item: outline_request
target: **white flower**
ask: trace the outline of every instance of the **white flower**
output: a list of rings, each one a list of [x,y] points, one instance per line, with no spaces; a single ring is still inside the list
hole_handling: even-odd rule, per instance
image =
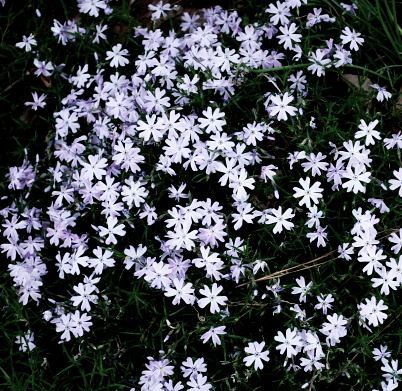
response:
[[[222,131],[223,127],[226,123],[225,117],[225,113],[221,112],[219,108],[217,108],[213,111],[212,107],[208,107],[207,109],[202,112],[205,118],[198,118],[199,125],[201,129],[204,129],[206,133],[218,133]]]
[[[160,141],[163,135],[163,131],[162,131],[164,127],[160,118],[157,118],[155,114],[151,115],[153,116],[146,115],[146,121],[138,120],[136,128],[139,133],[139,137],[143,139],[146,142],[152,138],[156,142]]]
[[[359,252],[357,261],[367,264],[363,267],[363,271],[369,275],[373,274],[374,269],[376,271],[382,267],[381,261],[387,258],[383,253],[383,250],[374,245],[367,245],[362,248]]]
[[[107,268],[112,267],[115,265],[115,260],[112,258],[113,254],[112,252],[106,249],[102,253],[102,248],[98,246],[97,248],[93,250],[93,254],[95,255],[95,258],[90,258],[88,261],[88,266],[94,268],[94,273],[97,274],[102,274],[103,270]]]
[[[166,243],[169,248],[178,250],[182,248],[186,248],[187,250],[191,250],[195,245],[194,241],[197,237],[197,230],[191,230],[191,222],[185,221],[183,225],[177,225],[173,231],[168,231],[166,236],[169,238]]]
[[[210,312],[213,313],[219,312],[220,310],[219,306],[224,306],[228,298],[225,296],[219,296],[219,293],[223,290],[223,286],[219,286],[214,282],[211,289],[206,285],[203,286],[205,287],[198,292],[202,295],[206,297],[198,300],[198,305],[200,308],[204,308],[209,305],[210,307]]]
[[[402,228],[400,228],[398,234],[396,232],[392,232],[390,236],[388,237],[388,241],[394,244],[391,249],[394,253],[394,254],[398,254],[401,251],[402,247]]]
[[[349,261],[352,259],[351,255],[352,255],[354,251],[352,246],[351,246],[347,243],[343,243],[343,244],[338,246],[337,250],[339,254],[339,258],[346,259],[344,260]]]
[[[22,41],[17,43],[15,46],[22,49],[25,49],[26,52],[30,52],[32,50],[32,46],[36,46],[37,44],[37,42],[33,34],[31,33],[27,38],[24,34],[22,40]]]
[[[324,155],[320,152],[316,153],[318,154],[311,153],[307,156],[306,157],[307,162],[301,163],[302,168],[303,166],[304,172],[311,170],[311,175],[314,177],[318,175],[321,175],[321,170],[325,172],[327,169],[328,163],[322,160],[326,158],[326,155]]]
[[[309,57],[309,61],[313,63],[306,69],[311,70],[312,74],[316,73],[318,77],[325,75],[325,69],[330,67],[331,60],[328,58],[324,58],[327,54],[325,50],[319,49],[317,49],[315,53],[311,53]]]
[[[348,26],[346,28],[342,30],[342,33],[340,37],[342,41],[342,44],[349,44],[351,50],[359,51],[359,46],[363,44],[364,40],[364,39],[360,37],[362,35],[354,30],[355,29],[351,30]]]
[[[398,172],[397,170],[393,170],[393,174],[396,179],[390,179],[389,181],[391,190],[397,190],[399,189],[398,193],[399,197],[402,197],[402,168],[399,168]]]
[[[320,354],[315,351],[312,350],[307,352],[307,358],[305,357],[300,358],[300,364],[303,368],[305,372],[310,372],[314,370],[318,370],[319,371],[324,368],[325,368],[325,365],[319,361],[323,356],[323,354]]]
[[[247,347],[245,347],[244,351],[249,354],[249,355],[244,358],[243,361],[247,367],[252,366],[250,365],[254,364],[254,370],[263,369],[264,366],[263,361],[269,362],[269,356],[268,358],[269,351],[263,351],[265,344],[264,340],[260,343],[256,342],[250,342]]]
[[[366,123],[363,119],[362,120],[361,118],[359,127],[360,131],[355,132],[355,138],[357,139],[365,137],[365,145],[374,145],[375,143],[375,139],[379,140],[381,139],[380,132],[378,132],[375,128],[379,122],[378,120],[372,121],[367,124]]]
[[[264,11],[273,15],[270,18],[270,22],[274,24],[272,25],[276,25],[279,23],[282,25],[289,23],[289,18],[287,17],[291,16],[290,12],[290,10],[288,6],[285,2],[276,1],[276,6],[272,3],[269,4],[269,8],[268,8]]]
[[[385,345],[380,345],[380,347],[378,348],[374,348],[372,352],[374,360],[377,361],[389,358],[391,355],[392,354],[388,351],[388,347]]]
[[[359,308],[359,312],[361,317],[367,320],[369,325],[376,327],[384,322],[384,320],[388,317],[386,313],[382,311],[389,309],[387,305],[384,305],[384,300],[379,300],[377,304],[377,299],[373,296],[369,299],[365,299],[367,303],[360,303]]]
[[[99,235],[102,237],[107,236],[105,243],[107,245],[112,243],[113,244],[117,244],[117,240],[115,235],[122,236],[124,236],[126,232],[125,232],[124,228],[125,228],[124,224],[118,224],[118,221],[116,217],[111,216],[107,220],[107,227],[100,226],[99,229]]]
[[[159,289],[167,289],[171,282],[170,275],[172,270],[170,266],[162,261],[157,262],[153,262],[150,268],[145,271],[144,279],[149,282],[151,287]]]
[[[315,240],[317,240],[317,247],[325,247],[326,245],[327,232],[326,231],[327,227],[322,227],[318,224],[315,231],[307,233],[306,237],[310,239],[310,243],[311,243]]]
[[[25,102],[25,106],[29,106],[35,111],[39,110],[37,109],[40,108],[44,108],[46,105],[45,98],[46,100],[46,94],[42,94],[38,95],[37,92],[32,92],[32,96],[33,100],[32,102]]]
[[[271,209],[270,212],[271,214],[267,215],[265,222],[265,224],[275,224],[273,231],[274,234],[282,232],[284,227],[287,230],[289,230],[295,225],[291,222],[286,220],[292,219],[295,216],[292,210],[293,209],[288,208],[283,214],[282,212],[282,208],[280,205],[279,208],[275,209]]]
[[[373,84],[369,86],[377,91],[377,93],[376,97],[377,101],[382,102],[385,100],[389,100],[392,96],[392,94],[391,93],[387,91],[385,87],[382,87],[377,84]]]
[[[221,340],[219,336],[227,334],[226,330],[225,332],[226,326],[219,326],[217,327],[211,327],[208,331],[201,335],[201,338],[204,344],[210,340],[211,339],[214,346],[219,345],[221,345]]]
[[[74,85],[78,88],[84,87],[90,78],[90,75],[86,72],[88,72],[88,64],[85,64],[83,67],[79,66],[76,75],[71,77],[71,81],[73,85]]]
[[[351,167],[347,167],[343,175],[342,179],[348,179],[347,181],[342,183],[342,187],[346,189],[348,192],[352,192],[356,194],[359,192],[365,193],[366,187],[361,183],[370,183],[370,179],[371,173],[367,171],[362,166],[358,166],[354,169]]]
[[[172,11],[172,7],[169,3],[165,3],[162,1],[160,1],[156,4],[150,4],[148,5],[148,9],[152,12],[151,19],[153,20],[157,20],[166,17],[168,12]]]
[[[247,199],[247,193],[246,188],[252,190],[254,189],[254,185],[255,181],[254,179],[248,176],[246,169],[242,168],[235,171],[229,175],[229,188],[232,188],[236,197],[239,201],[243,201]]]
[[[325,295],[319,294],[321,295],[316,297],[318,302],[314,307],[314,309],[321,309],[324,315],[326,315],[328,310],[332,308],[332,304],[334,301],[332,294]]]
[[[306,285],[305,278],[302,276],[298,278],[296,278],[297,287],[293,287],[291,293],[294,295],[300,295],[299,297],[299,301],[302,302],[306,302],[307,294],[311,288],[313,284],[311,281]]]
[[[385,267],[383,267],[375,271],[380,276],[371,279],[374,288],[381,286],[380,292],[385,295],[389,295],[390,289],[395,290],[399,287],[400,284],[398,280],[398,275],[396,271],[392,269],[388,271]]]
[[[327,342],[328,346],[334,346],[339,343],[341,338],[347,335],[347,331],[346,327],[347,321],[343,316],[336,314],[326,316],[328,321],[329,322],[324,322],[320,330],[323,334],[327,336]]]
[[[112,51],[107,51],[106,54],[106,60],[111,60],[110,65],[112,67],[116,67],[128,65],[129,61],[126,57],[128,54],[128,50],[126,49],[122,49],[122,45],[119,43],[112,47]]]
[[[77,3],[78,3],[79,11],[82,13],[88,14],[91,16],[98,17],[99,15],[99,10],[101,9],[105,10],[107,6],[106,2],[103,0],[78,0]]]
[[[97,289],[94,285],[86,284],[79,283],[78,285],[73,287],[74,291],[79,294],[70,298],[72,302],[75,307],[81,305],[81,311],[90,311],[91,307],[90,303],[97,303],[97,299],[98,299],[97,295],[92,293]]]
[[[71,334],[75,328],[75,324],[71,319],[71,314],[69,313],[67,314],[63,314],[57,319],[56,326],[56,332],[58,332],[62,333],[60,337],[61,340],[70,341],[71,339]]]
[[[299,352],[302,346],[302,342],[297,329],[292,330],[289,328],[287,328],[284,335],[280,330],[274,338],[274,340],[281,343],[275,348],[280,351],[280,354],[284,354],[286,351],[286,357],[290,358],[295,355]]]
[[[208,379],[207,377],[200,374],[198,374],[195,376],[190,378],[190,379],[187,383],[188,388],[187,391],[208,391],[212,389],[212,384],[211,386],[208,382],[207,384]]]
[[[96,33],[94,39],[91,41],[94,43],[99,43],[101,39],[104,40],[106,40],[107,36],[103,33],[107,30],[108,26],[107,25],[97,24],[96,26],[95,24]]]
[[[73,327],[72,331],[75,337],[79,336],[83,336],[84,332],[88,332],[93,323],[91,321],[91,316],[86,313],[80,313],[80,311],[76,310],[75,312],[71,314],[71,324],[74,328]]]
[[[386,264],[387,267],[396,274],[397,283],[402,284],[402,255],[400,255],[398,260],[394,258],[390,258],[390,259]]]
[[[25,352],[28,351],[32,351],[36,346],[34,342],[34,333],[29,330],[22,336],[17,336],[15,342],[15,343],[19,345],[19,351]]]
[[[268,111],[271,117],[277,116],[277,120],[288,120],[288,114],[291,116],[295,116],[297,112],[297,108],[288,104],[293,101],[294,97],[285,92],[283,96],[279,94],[270,96],[270,98],[272,105],[268,107]]]
[[[383,365],[381,369],[384,373],[383,372],[383,377],[397,382],[402,374],[402,369],[398,369],[398,360],[392,360],[390,361],[386,359],[382,360]]]
[[[182,299],[186,304],[193,304],[196,299],[194,295],[194,290],[191,283],[187,283],[185,284],[183,279],[174,278],[173,283],[173,287],[167,287],[165,292],[165,296],[170,297],[174,297],[172,302],[174,306],[175,305],[179,304]]]
[[[300,206],[306,205],[307,209],[308,208],[312,207],[311,203],[318,204],[319,200],[322,196],[323,189],[320,187],[321,183],[317,181],[310,186],[311,181],[309,176],[305,179],[300,178],[299,183],[302,187],[293,187],[294,193],[293,197],[302,199],[298,202]]]
[[[34,62],[34,66],[37,68],[34,74],[39,77],[39,76],[44,75],[42,76],[47,77],[51,76],[54,70],[54,67],[52,63],[51,62],[41,61],[37,59],[35,59]]]
[[[293,42],[297,43],[301,41],[302,35],[296,33],[297,29],[296,24],[294,23],[289,24],[291,25],[280,26],[279,29],[282,33],[281,35],[276,35],[279,40],[279,44],[283,44],[284,48],[287,49],[291,49],[293,45]]]

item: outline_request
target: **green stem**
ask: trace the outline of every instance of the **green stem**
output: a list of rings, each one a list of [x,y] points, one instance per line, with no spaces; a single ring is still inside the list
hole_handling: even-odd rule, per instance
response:
[[[378,77],[386,80],[389,81],[389,78],[377,72],[366,68],[361,66],[350,64],[352,65],[346,65],[345,68],[352,69],[361,70],[367,73],[374,75]],[[384,69],[383,67],[382,69]]]
[[[302,63],[304,64],[289,65],[285,66],[268,68],[260,69],[249,68],[247,69],[251,72],[260,74],[277,72],[282,71],[297,69],[307,68],[307,67],[312,64],[308,63]]]

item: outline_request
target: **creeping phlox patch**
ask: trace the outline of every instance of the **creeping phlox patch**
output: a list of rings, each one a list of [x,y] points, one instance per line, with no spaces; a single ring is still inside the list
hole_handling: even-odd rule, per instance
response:
[[[309,79],[324,78],[329,69],[337,70],[352,63],[353,56],[364,44],[364,37],[348,25],[336,34],[314,42],[309,33],[322,26],[335,24],[336,19],[320,8],[311,8],[306,1],[290,0],[269,3],[261,19],[247,26],[237,12],[216,7],[178,15],[176,7],[160,2],[149,7],[154,28],[136,27],[131,34],[141,52],[136,54],[130,43],[117,43],[102,53],[96,51],[96,65],[81,62],[73,70],[57,66],[42,56],[33,33],[23,37],[16,47],[26,51],[35,51],[35,74],[42,78],[61,72],[72,91],[62,99],[55,115],[49,159],[31,164],[28,159],[19,167],[9,168],[9,205],[1,210],[3,242],[0,247],[10,261],[8,269],[22,304],[39,303],[47,308],[42,317],[58,332],[60,344],[90,334],[98,303],[107,300],[102,293],[102,280],[115,267],[146,283],[176,306],[195,307],[194,317],[210,318],[213,324],[196,337],[213,349],[219,349],[223,341],[244,370],[268,367],[273,356],[281,357],[289,371],[307,372],[304,382],[329,367],[328,353],[342,342],[353,328],[359,327],[369,334],[387,320],[388,296],[402,285],[402,229],[394,227],[384,233],[380,218],[392,212],[383,199],[402,197],[402,168],[396,164],[386,177],[377,177],[378,157],[371,152],[377,147],[396,154],[402,147],[401,132],[385,137],[380,117],[361,118],[349,138],[316,150],[312,142],[297,146],[276,141],[292,128],[303,127],[319,133],[314,118],[303,113],[309,94]],[[270,279],[268,285],[259,282],[249,301],[274,303],[273,316],[287,309],[294,316],[292,326],[278,327],[271,340],[259,336],[231,349],[230,319],[232,296],[242,289],[248,297],[247,286],[265,275],[282,269],[254,248],[249,235],[263,230],[280,242],[293,232],[304,232],[298,239],[313,251],[328,247],[334,262],[358,262],[362,275],[367,276],[373,288],[358,300],[355,315],[343,313],[337,305],[337,292],[313,294],[315,282],[300,276],[291,285],[282,286],[278,277]],[[138,384],[141,390],[173,390],[206,391],[212,389],[204,359],[188,357],[181,365],[182,380],[173,383],[174,367],[166,352],[161,352],[159,359],[150,358]],[[94,46],[107,39],[108,25],[100,23],[92,30],[73,21],[54,21],[51,31],[61,46],[91,34]],[[264,80],[265,92],[252,103],[249,120],[239,119],[234,108],[244,86],[255,77]],[[402,373],[385,345],[373,350],[374,358],[381,361],[384,379],[381,390],[395,389]],[[336,223],[326,219],[326,209],[336,196],[353,200],[354,207],[342,217],[350,222],[348,233],[336,233]],[[113,2],[104,0],[78,0],[79,11],[96,19],[113,13]],[[47,95],[32,92],[32,102],[25,102],[33,111],[45,108]],[[16,340],[23,351],[35,349],[32,331]],[[385,88],[376,84],[370,86],[379,103],[391,98]],[[63,289],[57,296],[47,284],[49,273]],[[359,12],[353,5],[342,5],[348,13]],[[162,23],[169,17],[176,23],[165,29]],[[287,292],[296,303],[280,299]],[[280,74],[289,70],[285,83]]]

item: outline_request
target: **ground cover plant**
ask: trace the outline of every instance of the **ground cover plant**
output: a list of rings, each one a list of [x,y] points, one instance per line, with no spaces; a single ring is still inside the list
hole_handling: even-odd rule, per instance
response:
[[[133,390],[156,391],[261,390],[396,390],[402,377],[399,366],[401,351],[402,220],[401,107],[401,33],[398,2],[317,0],[194,2],[147,2],[103,0],[0,2],[1,60],[9,65],[2,70],[1,117],[4,144],[1,187],[0,360],[1,390]]]

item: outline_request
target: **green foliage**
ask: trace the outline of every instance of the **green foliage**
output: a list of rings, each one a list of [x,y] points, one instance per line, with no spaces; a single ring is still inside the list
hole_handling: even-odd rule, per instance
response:
[[[244,377],[244,368],[238,368],[240,360],[223,344],[222,349],[211,349],[200,342],[195,347],[192,342],[213,325],[211,317],[204,321],[202,328],[195,328],[194,317],[202,318],[195,308],[176,308],[158,292],[148,289],[142,281],[132,279],[115,270],[102,280],[102,294],[108,297],[99,306],[90,337],[60,346],[55,332],[41,329],[42,307],[32,304],[23,307],[11,285],[5,257],[0,255],[0,385],[0,389],[16,391],[87,390],[128,390],[133,384],[134,375],[138,375],[149,352],[162,349],[184,359],[189,351],[198,351],[200,355],[213,355],[222,365],[211,380],[217,390],[298,390],[298,376],[280,368],[281,362],[273,362],[278,373],[265,372]],[[45,155],[49,131],[53,129],[52,114],[65,92],[60,74],[50,81],[36,78],[30,70],[34,56],[14,47],[24,34],[35,33],[42,53],[47,53],[55,64],[65,63],[69,68],[79,63],[94,61],[89,38],[69,47],[60,47],[48,29],[53,18],[65,19],[76,16],[75,6],[66,1],[37,1],[43,14],[41,18],[34,17],[34,2],[15,2],[10,0],[0,15],[0,62],[3,66],[0,71],[0,125],[3,148],[0,167],[1,187],[5,189],[4,177],[8,167],[20,163],[27,147],[33,159],[35,154]],[[384,129],[388,128],[390,134],[401,122],[401,108],[397,103],[402,83],[401,64],[402,40],[397,18],[401,3],[395,0],[356,0],[359,11],[353,23],[367,41],[356,63],[347,67],[350,74],[358,75],[361,86],[366,79],[389,86],[394,98],[384,105],[368,104],[370,94],[364,88],[348,84],[336,70],[330,70],[325,80],[311,80],[309,97],[305,109],[305,119],[318,112],[317,130],[307,129],[305,124],[294,119],[290,134],[279,131],[278,142],[283,151],[283,160],[289,151],[302,147],[308,152],[316,148],[327,149],[329,141],[339,144],[350,138],[360,118],[379,118]],[[363,333],[351,336],[349,345],[334,350],[331,362],[340,363],[321,374],[315,374],[309,390],[370,390],[372,380],[379,377],[378,365],[372,362],[371,351],[377,341],[387,342],[397,354],[401,354],[402,334],[400,327],[401,301],[396,297],[387,323],[369,336]],[[238,287],[238,302],[235,295],[230,305],[232,332],[227,338],[240,352],[249,339],[261,334],[263,324],[265,336],[273,338],[277,328],[272,322],[272,303],[243,302],[244,297],[252,297],[253,289],[267,283],[256,283]],[[314,252],[300,239],[307,232],[303,226],[285,234],[286,249],[265,225],[261,230],[249,233],[245,259],[282,259],[283,263],[274,267],[285,269],[322,255],[320,251]],[[356,266],[329,257],[327,262],[303,272],[306,278],[315,281],[314,294],[337,292],[336,304],[345,316],[355,317],[356,308],[351,308],[348,297],[361,294],[363,283]],[[308,64],[298,64],[254,73],[226,108],[229,129],[263,116],[261,92],[272,72],[283,85],[294,71],[306,68]],[[135,43],[128,31],[138,24],[136,6],[129,7],[129,1],[120,1],[114,14],[105,20],[115,31],[108,44],[102,44],[99,49],[103,51],[113,42]],[[344,205],[338,205],[339,198],[329,198],[325,212],[329,221],[339,222],[328,227],[340,242],[344,240],[350,219],[342,222],[342,216],[349,216],[354,205],[346,198]],[[34,114],[23,106],[23,102],[30,99],[31,90],[47,93],[49,107],[41,114]],[[348,26],[352,17],[343,11],[336,0],[311,0],[318,7],[326,7],[337,19],[337,23]],[[28,353],[19,352],[14,340],[29,327],[37,337],[37,349]],[[395,158],[379,145],[373,152],[381,170],[389,172],[396,168]],[[396,228],[402,220],[402,205],[399,199],[386,199],[388,206],[396,211],[392,220],[385,220],[383,229]],[[244,14],[245,20],[255,18],[255,1],[238,0],[232,4]],[[267,197],[272,189],[260,188],[256,202],[272,206],[276,201]],[[279,183],[278,188],[289,195],[295,183]],[[292,325],[292,318],[283,313],[277,320],[282,325]],[[322,35],[308,37],[312,46],[319,45]],[[289,274],[280,281],[286,286],[296,275]],[[204,177],[197,177],[192,180],[207,183]],[[148,233],[146,227],[141,234],[145,240]],[[200,102],[209,97],[199,96]]]

